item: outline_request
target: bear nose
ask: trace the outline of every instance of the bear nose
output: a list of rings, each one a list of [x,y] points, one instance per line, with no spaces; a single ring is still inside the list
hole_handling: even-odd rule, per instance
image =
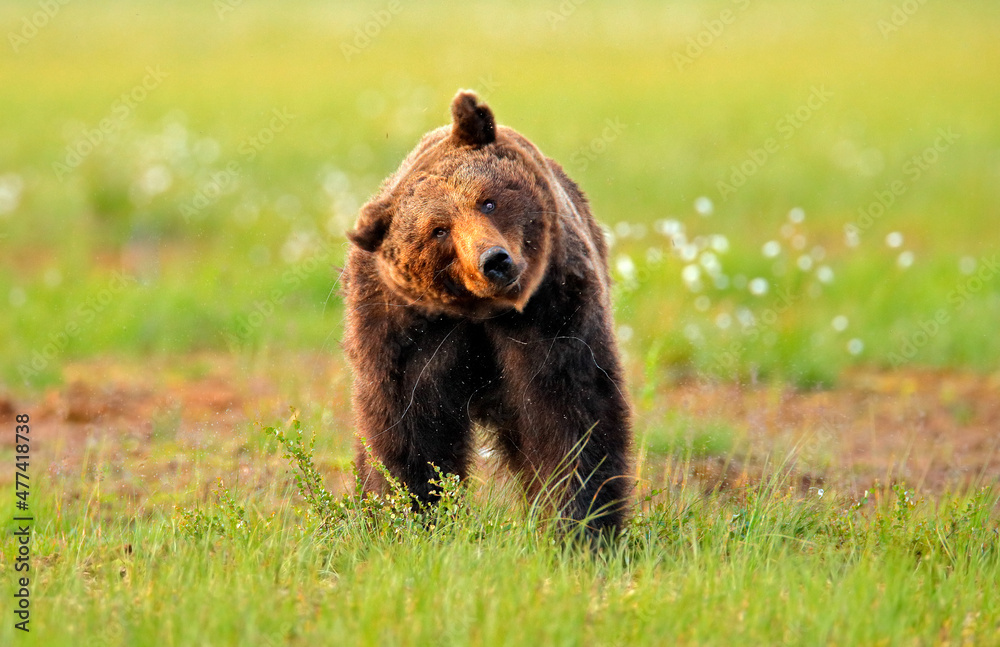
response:
[[[513,261],[508,251],[503,248],[498,246],[494,246],[483,253],[480,258],[480,271],[492,282],[504,286],[513,282],[516,278],[516,274]]]

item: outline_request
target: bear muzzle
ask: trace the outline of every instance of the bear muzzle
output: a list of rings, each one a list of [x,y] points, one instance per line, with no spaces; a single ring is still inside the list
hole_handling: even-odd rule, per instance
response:
[[[479,270],[495,288],[501,288],[509,286],[519,278],[521,272],[511,255],[507,250],[499,246],[494,246],[482,253],[479,260]]]

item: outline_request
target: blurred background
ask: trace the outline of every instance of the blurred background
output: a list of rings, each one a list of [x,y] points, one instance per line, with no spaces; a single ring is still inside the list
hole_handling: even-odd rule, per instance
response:
[[[1000,229],[1000,43],[1000,5],[980,2],[643,2],[603,3],[575,1],[485,3],[186,0],[179,2],[6,2],[0,8],[6,43],[0,56],[0,383],[6,392],[30,397],[67,381],[67,370],[82,363],[93,376],[116,365],[171,366],[197,357],[195,375],[225,361],[267,372],[327,360],[340,367],[341,301],[336,285],[350,227],[358,209],[426,131],[448,122],[448,102],[458,88],[476,89],[503,123],[522,131],[584,187],[611,241],[617,318],[636,393],[693,376],[724,382],[776,382],[806,389],[831,387],[852,368],[995,371],[1000,353]]]

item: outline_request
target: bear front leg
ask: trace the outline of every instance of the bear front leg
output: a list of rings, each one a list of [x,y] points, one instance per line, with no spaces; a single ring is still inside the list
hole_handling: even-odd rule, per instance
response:
[[[420,321],[393,331],[383,320],[378,327],[365,329],[365,345],[353,345],[349,354],[354,373],[353,399],[358,436],[368,445],[371,455],[360,441],[357,464],[363,491],[386,493],[389,485],[372,463],[376,459],[415,496],[415,508],[437,500],[429,480],[438,478],[432,464],[445,474],[452,473],[464,479],[467,475],[472,449],[471,423],[466,409],[474,382],[464,364],[468,356],[468,335],[460,321],[444,319],[434,322]],[[383,331],[380,339],[373,338],[378,331]]]
[[[497,331],[494,337],[506,406],[513,414],[513,420],[501,430],[501,445],[512,468],[520,474],[530,499],[550,503],[561,517],[585,522],[588,532],[594,535],[620,529],[624,520],[627,496],[631,488],[627,455],[630,439],[630,412],[620,366],[610,333],[599,328],[587,334],[579,330],[545,334],[538,329]]]

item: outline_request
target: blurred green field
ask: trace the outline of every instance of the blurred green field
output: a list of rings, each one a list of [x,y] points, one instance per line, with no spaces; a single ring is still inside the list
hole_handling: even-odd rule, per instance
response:
[[[998,504],[988,427],[995,423],[1000,311],[1000,5],[975,1],[795,3],[789,0],[453,3],[200,0],[50,4],[36,0],[0,4],[0,304],[0,412],[27,406],[42,440],[32,445],[34,632],[16,632],[4,601],[0,643],[49,645],[342,644],[1000,644]],[[503,123],[523,132],[583,186],[612,243],[616,315],[637,414],[635,511],[622,542],[598,554],[566,548],[505,483],[477,477],[440,516],[423,519],[342,499],[336,509],[302,499],[284,447],[259,424],[290,430],[289,402],[316,437],[316,469],[331,490],[350,475],[353,435],[340,347],[342,307],[336,283],[356,211],[427,130],[447,123],[449,101],[459,87],[476,89]],[[897,481],[907,459],[966,484],[925,498]],[[16,525],[6,519],[0,547],[4,599],[13,600]],[[701,379],[717,388],[690,407],[678,407],[670,394]],[[868,378],[857,391],[816,393],[857,372],[883,377],[900,368],[900,379]],[[14,501],[15,481],[0,475],[0,501]],[[928,375],[962,376],[962,380],[917,384]],[[0,445],[4,465],[14,465],[15,447]],[[852,451],[871,463],[834,464]],[[955,458],[980,455],[973,474]],[[931,458],[909,452],[927,446],[943,448]],[[884,480],[868,480],[885,459]],[[870,433],[871,446],[846,442]]]
[[[820,8],[792,3],[546,4],[402,5],[383,28],[375,5],[307,2],[284,5],[185,3],[65,5],[32,37],[3,52],[0,135],[0,287],[9,315],[0,319],[1,373],[6,388],[23,390],[58,381],[64,362],[97,354],[160,355],[199,350],[321,349],[336,353],[341,305],[333,286],[354,212],[426,130],[446,122],[448,101],[458,87],[478,88],[503,122],[524,132],[580,182],[615,239],[613,264],[619,280],[617,307],[626,349],[661,377],[695,373],[724,379],[775,378],[804,386],[832,384],[844,366],[933,365],[992,370],[1000,357],[1000,282],[995,275],[1000,197],[999,50],[995,38],[1000,8],[976,2],[924,5],[893,32],[891,3],[842,2]],[[34,3],[6,3],[0,20],[19,35]],[[375,35],[365,48],[358,35],[366,26]],[[862,225],[854,242],[844,236],[850,224]]]

